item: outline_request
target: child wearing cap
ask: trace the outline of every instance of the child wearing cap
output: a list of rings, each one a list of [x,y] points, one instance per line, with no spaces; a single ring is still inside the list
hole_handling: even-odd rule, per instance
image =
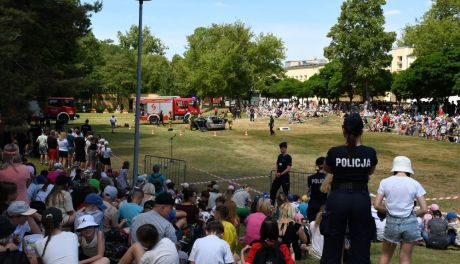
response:
[[[460,246],[460,222],[458,216],[455,212],[448,212],[446,216],[446,220],[448,221],[448,230],[449,244],[456,246]]]
[[[80,245],[81,253],[79,256],[80,264],[85,264],[89,263],[98,264],[109,264],[110,262],[108,258],[104,257],[105,247],[105,241],[104,234],[102,231],[95,229],[99,226],[94,220],[93,215],[84,215],[77,219],[77,227],[76,231],[80,233],[79,243]]]
[[[92,215],[94,219],[94,220],[97,224],[99,230],[102,230],[102,223],[104,215],[104,213],[103,213],[106,208],[101,197],[98,195],[94,193],[89,193],[85,198],[84,203],[84,207],[79,210],[76,215],[76,220],[84,215]],[[79,228],[78,227],[77,221],[75,221],[75,229]]]
[[[17,246],[19,251],[23,251],[22,245],[22,241],[26,233],[41,234],[41,231],[39,227],[34,218],[35,216],[39,221],[42,217],[37,214],[35,209],[31,209],[27,203],[23,201],[15,201],[11,203],[7,210],[7,214],[9,219],[11,223],[15,228],[13,237],[13,241]]]
[[[394,158],[392,171],[393,175],[381,181],[374,203],[374,207],[380,212],[386,214],[386,225],[383,237],[382,252],[379,264],[390,263],[396,246],[401,243],[400,257],[399,255],[400,262],[410,263],[413,248],[416,242],[422,239],[420,227],[417,221],[417,216],[421,216],[427,211],[427,207],[424,196],[426,192],[419,182],[409,177],[414,174],[410,159],[404,156],[398,156]],[[414,211],[414,199],[418,202],[420,209]],[[381,205],[385,197],[385,205]]]

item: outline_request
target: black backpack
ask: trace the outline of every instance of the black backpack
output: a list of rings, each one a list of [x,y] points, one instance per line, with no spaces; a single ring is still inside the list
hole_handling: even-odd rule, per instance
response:
[[[266,241],[261,241],[262,245],[262,247],[258,249],[255,255],[253,260],[253,264],[286,264],[285,259],[280,249],[280,243],[276,241],[275,241],[273,245],[271,245],[265,242]]]

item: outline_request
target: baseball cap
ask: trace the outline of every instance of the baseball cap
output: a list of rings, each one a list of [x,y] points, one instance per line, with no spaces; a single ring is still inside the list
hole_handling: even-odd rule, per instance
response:
[[[103,203],[103,202],[102,198],[98,195],[94,193],[90,193],[85,197],[84,204],[93,205],[97,205],[98,208],[102,211],[106,209],[106,207]]]
[[[76,231],[79,231],[88,227],[97,227],[99,226],[95,221],[93,216],[88,214],[82,216],[77,219],[77,226]]]
[[[174,205],[174,200],[170,194],[164,192],[155,197],[155,203],[161,205]]]
[[[431,204],[429,207],[429,208],[431,211],[435,211],[439,210],[439,205],[435,204]]]
[[[281,142],[279,145],[280,148],[287,148],[287,142]]]
[[[10,220],[4,216],[1,216],[0,214],[0,227],[1,225],[0,232],[0,240],[9,236],[15,231],[15,227],[11,224]]]
[[[7,210],[8,215],[12,216],[17,215],[29,216],[38,211],[35,209],[30,208],[30,207],[26,202],[22,201],[13,201],[9,206]]]
[[[172,183],[172,180],[170,179],[168,179],[164,182],[167,184]]]
[[[452,219],[456,219],[458,217],[456,213],[454,212],[448,212],[446,216],[447,221],[448,220]]]
[[[100,191],[100,182],[96,179],[90,179],[88,182],[89,185],[95,187],[99,193]]]
[[[116,198],[118,194],[118,191],[116,187],[109,185],[105,187],[104,191],[104,195],[105,195],[111,198],[112,200]]]

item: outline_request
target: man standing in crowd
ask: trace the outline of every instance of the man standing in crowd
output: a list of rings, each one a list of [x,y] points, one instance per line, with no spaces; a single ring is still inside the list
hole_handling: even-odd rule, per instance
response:
[[[270,115],[269,127],[270,129],[270,134],[273,135],[275,134],[274,129],[273,131],[274,126],[274,122],[275,122],[273,115]]]
[[[92,131],[91,126],[90,124],[89,126],[89,121],[87,118],[85,121],[85,125],[84,123],[81,127],[81,132],[83,135],[83,137],[86,137],[86,134],[91,131]]]
[[[278,156],[276,164],[276,177],[272,183],[270,193],[270,198],[273,205],[275,203],[276,195],[279,188],[282,187],[283,191],[286,195],[289,193],[290,182],[289,173],[291,169],[292,165],[292,160],[291,156],[287,152],[287,142],[283,142],[279,144],[281,154]]]
[[[315,221],[316,216],[319,211],[321,206],[325,204],[327,199],[327,194],[322,192],[321,192],[320,188],[326,176],[326,174],[323,169],[324,165],[325,157],[319,157],[316,161],[317,173],[312,175],[308,177],[308,190],[310,198],[308,205],[307,214],[307,218],[310,222]]]
[[[250,111],[250,122],[255,122],[255,110],[253,106],[251,106]]]

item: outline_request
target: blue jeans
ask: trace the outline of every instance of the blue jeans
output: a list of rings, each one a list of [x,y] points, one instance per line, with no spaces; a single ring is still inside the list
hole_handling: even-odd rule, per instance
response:
[[[388,215],[386,219],[386,222],[384,234],[384,239],[391,243],[397,244],[401,242],[410,243],[418,241],[422,239],[421,234],[420,228],[416,218],[415,214],[411,214],[410,216],[402,218],[395,217]]]

